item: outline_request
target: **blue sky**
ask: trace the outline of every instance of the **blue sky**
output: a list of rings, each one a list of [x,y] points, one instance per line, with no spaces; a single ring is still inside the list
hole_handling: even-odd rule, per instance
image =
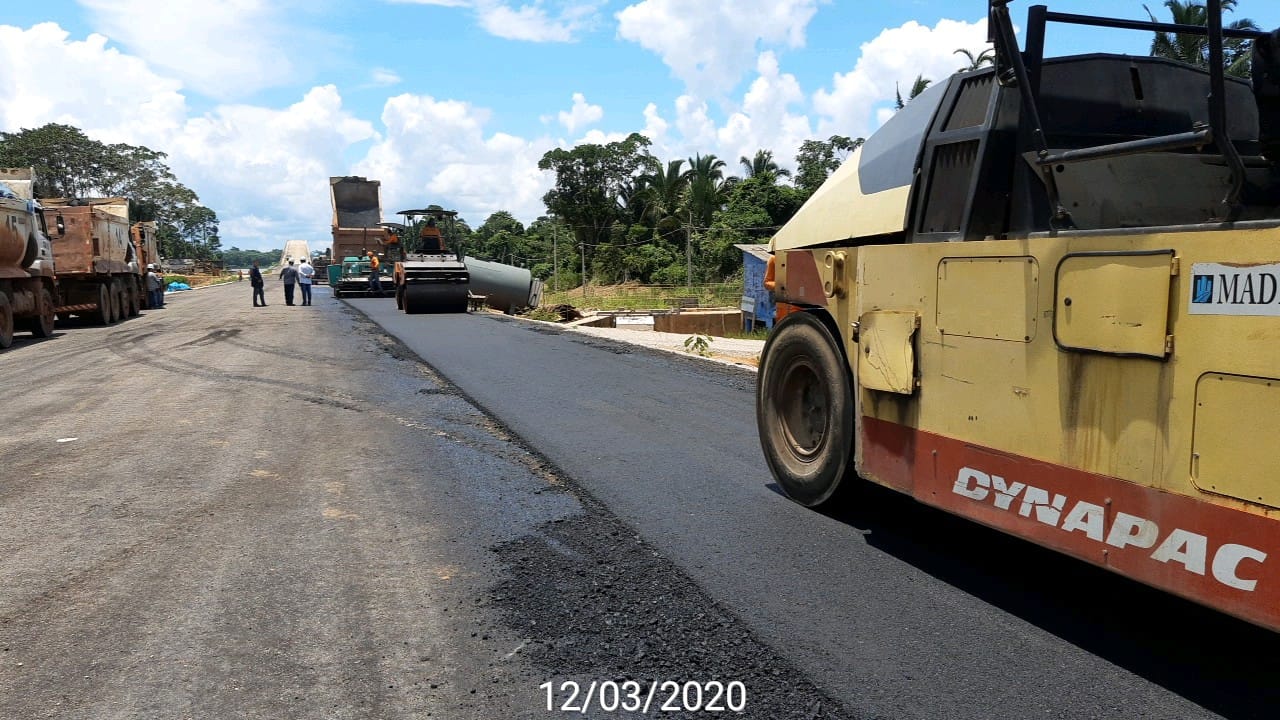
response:
[[[803,0],[48,0],[7,4],[0,26],[0,116],[0,129],[11,131],[57,121],[74,124],[104,142],[130,142],[169,153],[171,166],[222,218],[224,246],[267,249],[298,238],[323,247],[329,232],[328,175],[360,174],[383,180],[384,213],[433,202],[459,210],[474,227],[501,208],[528,222],[542,213],[541,197],[552,181],[535,166],[546,150],[644,132],[654,140],[653,153],[664,159],[714,152],[735,168],[737,158],[765,147],[788,166],[803,139],[868,134],[890,113],[895,84],[907,86],[918,73],[938,80],[961,64],[955,48],[983,48],[986,4],[978,0],[874,2]],[[1145,34],[1054,26],[1048,38],[1051,52],[1102,50],[1146,54],[1150,39]],[[1058,11],[1145,18],[1142,3],[1066,0],[1049,6]],[[1265,29],[1280,26],[1280,2],[1241,0],[1233,17],[1250,17]],[[1014,22],[1023,23],[1029,2],[1013,3]],[[1149,2],[1163,20],[1167,11]]]

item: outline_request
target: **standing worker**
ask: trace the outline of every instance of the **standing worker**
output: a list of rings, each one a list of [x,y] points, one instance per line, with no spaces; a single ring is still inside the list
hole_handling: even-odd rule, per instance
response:
[[[294,266],[294,262],[290,259],[287,266],[283,268],[280,274],[280,278],[284,284],[285,304],[289,306],[294,305],[294,285],[298,278],[298,271]]]
[[[250,272],[250,278],[253,294],[253,307],[266,306],[264,286],[264,280],[257,260],[254,260]]]
[[[148,295],[148,304],[150,308],[155,309],[163,307],[163,281],[157,272],[155,264],[148,264],[145,279],[145,284]]]
[[[302,298],[302,305],[307,306],[311,305],[312,291],[312,281],[315,271],[308,259],[304,257],[298,270],[299,278],[298,282],[301,290]]]
[[[380,261],[377,255],[374,251],[368,251],[367,254],[369,258],[371,273],[369,283],[369,293],[372,297],[376,292],[377,296],[381,296],[382,290],[380,275]]]

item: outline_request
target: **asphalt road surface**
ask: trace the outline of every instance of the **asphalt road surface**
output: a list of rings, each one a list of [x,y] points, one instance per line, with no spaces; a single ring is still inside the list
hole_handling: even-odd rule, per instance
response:
[[[1277,636],[877,490],[862,491],[844,511],[824,516],[781,498],[763,463],[754,432],[752,374],[492,315],[403,316],[390,300],[336,301],[318,287],[313,307],[284,307],[279,287],[268,287],[269,308],[253,309],[247,283],[171,295],[168,307],[111,327],[63,327],[49,340],[22,338],[0,356],[0,653],[0,718],[628,718],[628,690],[657,688],[648,715],[671,717],[838,718],[1272,718],[1280,700],[1280,643]],[[742,683],[745,712],[659,712],[669,690],[662,681],[697,682],[666,707],[710,703],[716,688]]]

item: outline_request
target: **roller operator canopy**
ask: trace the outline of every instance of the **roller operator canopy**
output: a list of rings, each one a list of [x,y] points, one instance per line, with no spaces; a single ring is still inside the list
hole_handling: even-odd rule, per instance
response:
[[[910,189],[925,136],[949,82],[940,82],[913,99],[858,148],[806,202],[792,219],[781,228],[773,238],[772,247],[774,251],[819,245],[832,242],[901,232],[905,229]]]

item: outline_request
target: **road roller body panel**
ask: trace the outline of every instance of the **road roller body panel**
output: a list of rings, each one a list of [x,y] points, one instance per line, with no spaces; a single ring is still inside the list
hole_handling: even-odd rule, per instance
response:
[[[1276,35],[1223,29],[1210,7],[1210,49],[1233,32],[1255,44],[1254,84],[1164,59],[1100,54],[1043,59],[1043,38],[1050,22],[1106,26],[1106,20],[1031,9],[1025,52],[1018,49],[1005,1],[991,1],[989,18],[996,43],[996,67],[956,74],[913,100],[861,146],[773,239],[773,277],[779,317],[761,356],[756,413],[765,458],[786,494],[804,505],[818,506],[850,498],[849,489],[865,480],[1277,631],[1280,627],[1280,376],[1280,66]]]

